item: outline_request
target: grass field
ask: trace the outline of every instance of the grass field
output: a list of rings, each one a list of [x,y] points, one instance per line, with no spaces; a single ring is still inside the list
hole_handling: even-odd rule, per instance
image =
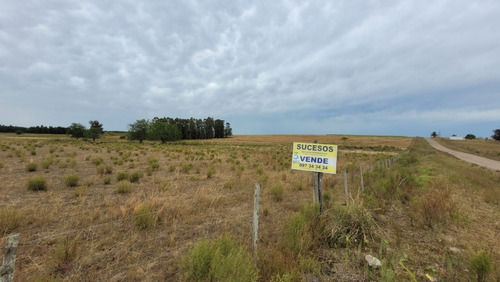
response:
[[[447,138],[435,138],[440,144],[446,147],[454,150],[472,154],[495,160],[500,161],[500,142],[492,139],[485,139],[463,140],[451,140]]]
[[[15,274],[18,281],[133,280],[149,281],[206,279],[219,280],[230,279],[226,271],[241,269],[251,256],[251,238],[254,184],[261,184],[258,279],[262,281],[299,281],[317,278],[325,281],[366,280],[398,281],[415,279],[421,282],[427,274],[445,281],[470,280],[483,273],[487,282],[499,279],[500,184],[500,174],[463,163],[431,149],[424,140],[401,137],[279,135],[235,136],[228,139],[187,141],[166,144],[152,143],[130,143],[114,135],[107,135],[95,143],[58,136],[7,135],[0,135],[0,218],[1,246],[5,245],[5,235],[21,233]],[[321,216],[312,205],[312,182],[311,173],[289,169],[293,142],[313,142],[339,144],[338,175],[324,175],[323,188],[326,210]],[[391,169],[377,169],[377,162],[396,155],[402,156]],[[347,207],[344,202],[343,168],[347,168],[351,199]],[[382,267],[374,270],[364,259],[368,253],[382,260]],[[365,168],[365,192],[360,192],[359,164]],[[196,276],[204,266],[212,276]],[[256,273],[246,272],[237,274],[252,280]],[[217,251],[220,246],[225,250],[231,247],[236,252]],[[413,143],[411,153],[404,154]],[[230,262],[241,262],[237,267]]]

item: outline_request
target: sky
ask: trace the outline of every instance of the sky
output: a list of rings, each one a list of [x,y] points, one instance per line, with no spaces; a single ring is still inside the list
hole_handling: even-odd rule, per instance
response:
[[[500,1],[481,0],[417,1],[412,0],[260,1],[122,0],[118,1],[28,0],[1,0],[0,6],[0,124],[23,126],[68,126],[76,122],[88,126],[89,120],[98,120],[106,130],[128,130],[128,125],[138,120],[156,117],[200,118],[213,117],[230,123],[234,134],[339,134],[429,136],[434,130],[444,136],[473,134],[479,137],[489,137],[500,125]]]

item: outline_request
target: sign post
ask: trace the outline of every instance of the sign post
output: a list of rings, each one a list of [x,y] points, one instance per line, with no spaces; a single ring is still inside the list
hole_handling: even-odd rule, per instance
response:
[[[336,174],[337,154],[337,145],[310,143],[305,143],[293,142],[292,169],[308,171],[312,171],[314,190],[314,202],[319,203],[321,212],[323,210],[322,201],[322,195],[321,186],[323,173]]]

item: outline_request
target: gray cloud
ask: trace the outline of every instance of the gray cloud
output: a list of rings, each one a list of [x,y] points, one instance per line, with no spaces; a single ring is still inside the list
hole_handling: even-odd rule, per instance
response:
[[[137,119],[157,116],[198,117],[214,116],[232,122],[235,133],[351,133],[426,135],[437,128],[433,125],[459,129],[459,124],[468,124],[462,130],[484,136],[499,126],[498,102],[500,81],[500,34],[498,30],[500,5],[497,1],[438,1],[431,3],[419,1],[386,1],[382,3],[359,1],[339,1],[328,3],[317,1],[274,1],[267,3],[248,1],[125,1],[61,1],[48,2],[32,1],[5,1],[0,18],[0,123],[31,126],[37,124],[66,125],[98,118],[107,129],[125,130],[127,125]]]

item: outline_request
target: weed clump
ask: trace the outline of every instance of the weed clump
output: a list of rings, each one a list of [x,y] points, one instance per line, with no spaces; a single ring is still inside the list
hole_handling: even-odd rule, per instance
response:
[[[203,240],[195,243],[187,255],[182,258],[182,269],[185,279],[189,281],[257,281],[258,277],[258,273],[253,267],[252,259],[242,246],[238,245],[235,241],[227,237],[222,237],[214,240]]]
[[[318,204],[309,204],[303,206],[301,210],[293,215],[287,222],[285,232],[285,241],[286,245],[294,254],[299,255],[305,251],[309,250],[317,241],[320,237],[321,232],[320,209]]]
[[[23,218],[22,214],[16,210],[14,209],[2,209],[4,208],[0,209],[0,235],[5,234],[11,232],[17,228],[20,224]]]
[[[154,209],[152,204],[147,203],[141,205],[137,208],[136,209],[133,214],[134,216],[134,220],[136,227],[140,230],[148,229],[156,225],[158,219],[158,215],[154,212]]]
[[[78,175],[74,174],[72,174],[64,176],[64,182],[67,187],[76,187],[78,184],[79,179],[80,179]]]
[[[36,163],[33,163],[31,162],[27,164],[26,167],[26,171],[31,172],[33,172],[37,170],[38,166]]]
[[[100,175],[107,174],[111,174],[113,170],[111,165],[107,164],[101,164],[97,166],[97,173]]]
[[[45,178],[41,176],[37,176],[30,178],[27,183],[27,189],[33,191],[37,191],[46,190],[47,188],[47,183],[46,178]]]
[[[488,276],[492,269],[492,265],[490,256],[487,252],[483,251],[479,251],[471,257],[470,262],[470,267],[472,271],[476,276],[477,274],[477,281],[485,281],[486,277]]]
[[[132,173],[129,176],[129,181],[133,183],[137,182],[143,177],[143,173],[140,171],[136,171]]]
[[[283,185],[281,184],[276,184],[271,188],[270,192],[272,200],[276,202],[281,202],[283,199],[283,190],[284,192]]]
[[[129,178],[129,174],[127,172],[123,171],[119,171],[116,176],[117,180],[118,181],[127,180]]]
[[[332,247],[345,247],[353,242],[356,245],[368,243],[371,238],[372,240],[372,230],[374,225],[374,221],[369,211],[360,203],[353,202],[346,206],[339,206],[333,209],[332,212],[327,215],[325,231],[328,244]]]
[[[129,181],[125,180],[121,180],[117,185],[117,192],[121,194],[125,194],[130,193],[131,189],[131,183]]]
[[[92,163],[97,166],[101,164],[103,161],[104,160],[100,157],[95,157],[97,158],[93,158]]]

